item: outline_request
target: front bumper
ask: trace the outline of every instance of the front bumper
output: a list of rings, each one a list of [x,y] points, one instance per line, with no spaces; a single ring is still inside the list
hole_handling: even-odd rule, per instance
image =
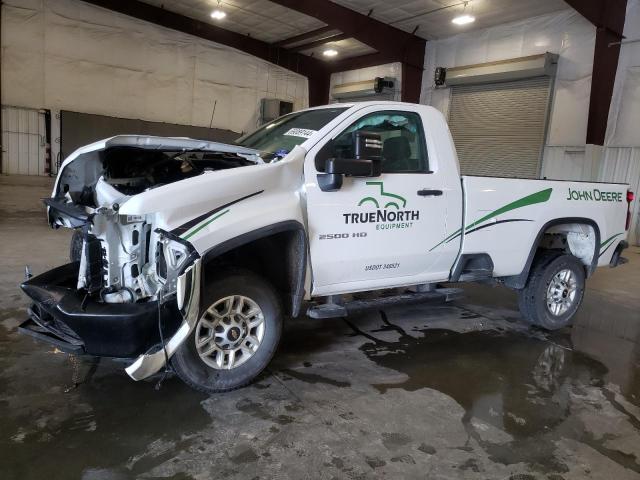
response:
[[[141,380],[158,372],[189,335],[194,327],[198,317],[200,300],[201,262],[199,258],[178,277],[175,299],[163,302],[159,309],[157,301],[134,303],[114,303],[108,304],[96,301],[75,288],[79,265],[75,262],[58,267],[26,281],[21,286],[22,290],[35,302],[28,311],[30,318],[18,327],[20,332],[52,345],[67,353],[124,358],[138,358],[125,370],[135,380]],[[162,346],[158,325],[160,321],[165,342]]]
[[[123,358],[133,358],[147,351],[160,341],[158,327],[158,302],[154,301],[139,303],[101,303],[75,288],[79,266],[77,261],[59,267],[27,280],[21,285],[22,289],[34,302],[29,311],[30,318],[18,328],[21,332],[51,344],[62,350],[70,353]],[[175,302],[166,302],[161,309],[164,328],[163,332],[168,337],[176,331],[180,318]]]

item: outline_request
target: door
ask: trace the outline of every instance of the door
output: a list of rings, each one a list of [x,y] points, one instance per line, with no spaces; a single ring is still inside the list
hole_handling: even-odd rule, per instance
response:
[[[445,236],[448,192],[443,189],[443,180],[437,172],[431,172],[423,119],[418,107],[380,111],[378,107],[369,107],[356,112],[332,132],[329,140],[312,148],[307,156],[305,166],[308,219],[313,280],[313,295],[326,295],[447,279],[455,256],[445,254],[439,249],[429,250]],[[341,189],[324,193],[317,186],[317,174],[323,172],[325,159],[333,157],[353,158],[351,138],[357,129],[380,134],[382,141],[382,174],[378,177],[358,178],[345,176]]]
[[[451,90],[451,102],[449,112],[449,124],[458,154],[462,175],[471,175],[528,178],[540,178],[540,165],[544,146],[550,95],[551,78],[546,76],[521,80],[484,84],[453,86]]]
[[[44,113],[35,109],[7,106],[2,106],[2,173],[13,175],[46,175],[46,147],[45,120]]]

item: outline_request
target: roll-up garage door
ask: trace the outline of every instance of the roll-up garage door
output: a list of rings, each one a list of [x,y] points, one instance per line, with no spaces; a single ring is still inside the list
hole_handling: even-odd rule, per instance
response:
[[[549,99],[550,77],[542,76],[529,79],[497,83],[453,86],[449,114],[449,123],[458,154],[462,174],[509,177],[539,178],[541,157],[544,144]]]

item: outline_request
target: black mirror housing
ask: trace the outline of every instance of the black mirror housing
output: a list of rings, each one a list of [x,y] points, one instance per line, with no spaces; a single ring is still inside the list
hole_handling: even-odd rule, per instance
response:
[[[325,168],[325,172],[329,174],[338,174],[357,177],[370,177],[374,176],[374,163],[372,160],[360,159],[331,158],[326,160]]]
[[[379,171],[376,175],[376,166],[381,162],[375,162],[371,160],[357,159],[329,158],[325,164],[325,173],[317,175],[319,188],[323,191],[335,191],[340,189],[342,185],[344,176],[363,177],[368,177],[379,176]]]
[[[325,163],[325,173],[317,175],[319,188],[323,191],[335,191],[341,188],[343,181],[343,176],[364,177],[376,177],[381,175],[382,153],[382,141],[380,135],[375,133],[360,130],[352,133],[352,151],[355,158],[328,158]]]
[[[343,175],[337,174],[330,174],[324,173],[322,174],[317,174],[318,185],[321,191],[326,192],[337,191],[342,187],[343,181]]]
[[[382,159],[382,151],[383,145],[380,134],[359,130],[352,133],[353,137],[352,137],[354,157],[359,160],[362,159],[370,160],[377,163],[381,163]]]

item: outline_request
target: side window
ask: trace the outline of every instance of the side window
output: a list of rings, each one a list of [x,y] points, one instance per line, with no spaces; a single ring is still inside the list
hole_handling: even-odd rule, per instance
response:
[[[317,154],[315,162],[317,171],[324,171],[324,165],[327,158],[335,157],[344,158],[354,158],[351,141],[352,132],[362,130],[380,135],[383,143],[382,162],[382,173],[419,173],[428,171],[428,158],[422,123],[419,115],[413,112],[393,111],[382,111],[370,114],[360,118],[333,140],[327,143]]]

